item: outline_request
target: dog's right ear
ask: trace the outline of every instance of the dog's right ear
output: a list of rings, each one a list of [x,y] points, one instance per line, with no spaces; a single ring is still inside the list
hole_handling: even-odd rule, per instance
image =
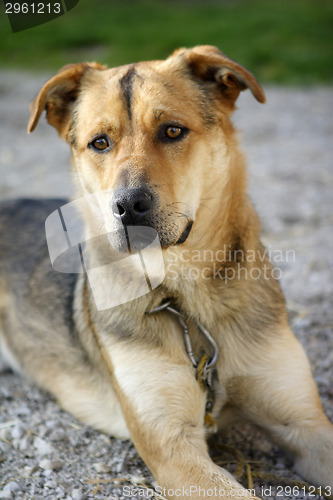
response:
[[[83,76],[89,71],[94,70],[103,70],[107,67],[93,62],[91,63],[86,63],[72,64],[64,66],[58,73],[45,83],[35,100],[31,104],[30,109],[31,113],[28,125],[28,133],[31,133],[35,128],[44,109],[46,110],[46,116],[49,123],[56,128],[60,136],[65,137],[69,127],[71,111],[79,93]]]
[[[258,102],[265,103],[265,96],[263,90],[255,78],[249,71],[239,64],[224,55],[220,50],[213,46],[197,46],[191,49],[178,49],[171,57],[175,56],[182,59],[190,70],[192,74],[202,82],[209,85],[214,84],[214,88],[219,89],[219,95],[224,96],[229,105],[233,106],[241,91],[249,88]]]

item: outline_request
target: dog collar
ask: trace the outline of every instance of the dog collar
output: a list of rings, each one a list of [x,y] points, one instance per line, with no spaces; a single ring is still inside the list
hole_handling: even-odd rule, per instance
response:
[[[215,367],[219,353],[219,349],[217,344],[208,330],[199,322],[195,320],[196,325],[199,331],[207,341],[213,354],[210,357],[206,354],[203,355],[200,360],[197,360],[193,352],[191,340],[187,323],[187,317],[175,307],[171,300],[170,300],[163,303],[149,312],[148,314],[153,314],[163,311],[167,311],[176,317],[181,327],[182,327],[185,347],[187,354],[195,370],[196,378],[202,389],[207,391],[207,395],[205,419],[205,426],[209,428],[215,428],[215,422],[211,414],[213,409],[215,400],[214,391],[214,381],[217,377],[217,373]]]

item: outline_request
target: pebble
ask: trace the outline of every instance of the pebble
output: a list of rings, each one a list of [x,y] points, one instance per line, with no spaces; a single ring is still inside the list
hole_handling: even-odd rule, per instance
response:
[[[5,491],[16,492],[20,490],[20,487],[18,483],[14,481],[10,481],[4,486],[3,490]]]
[[[0,499],[5,499],[3,500],[12,499],[12,492],[8,490],[4,490],[4,489],[0,491]]]
[[[12,449],[10,443],[5,442],[0,440],[0,454],[6,456],[8,454],[8,450]]]
[[[0,499],[12,499],[13,497],[13,493],[15,496],[15,492],[19,492],[20,491],[20,487],[18,483],[14,481],[10,481],[4,486],[3,490],[0,491]]]
[[[83,494],[81,488],[74,488],[71,493],[71,496],[73,500],[82,500],[83,498]]]
[[[46,427],[50,429],[54,429],[60,426],[59,425],[59,424],[57,420],[51,419],[53,420],[48,420],[46,423]]]
[[[21,451],[25,451],[31,447],[32,441],[32,436],[27,434],[22,438],[18,441],[18,443],[17,448],[21,450]]]
[[[50,443],[43,439],[38,436],[34,439],[34,446],[39,456],[43,456],[50,455],[54,454],[55,450],[53,446]]]
[[[26,406],[21,406],[21,407],[17,409],[17,415],[20,416],[30,416],[31,414],[31,409]]]
[[[57,487],[55,491],[56,497],[57,499],[61,499],[66,497],[66,493],[62,487]]]
[[[64,462],[59,460],[55,460],[45,459],[39,462],[39,467],[40,467],[45,470],[57,471],[62,469],[64,464]]]
[[[10,391],[7,387],[1,387],[1,399],[12,399],[12,395]]]
[[[98,462],[93,464],[95,469],[97,473],[107,473],[111,471],[111,467],[105,463],[101,462]]]
[[[29,466],[25,466],[22,472],[22,476],[26,478],[31,477],[38,469],[39,468],[35,465],[31,467]]]
[[[56,429],[50,433],[49,438],[50,440],[55,441],[62,441],[67,440],[67,436],[65,431],[61,429]]]
[[[50,489],[56,489],[57,487],[57,482],[53,480],[48,480],[50,481],[46,481],[44,486]]]
[[[11,433],[10,428],[6,427],[0,429],[0,441],[2,441],[6,443],[11,443]]]
[[[46,469],[45,471],[44,469],[42,473],[43,475],[46,479],[50,477],[54,474],[54,471],[51,469]]]
[[[20,440],[25,434],[27,430],[27,427],[21,423],[18,423],[13,427],[11,431],[11,435],[13,440]]]

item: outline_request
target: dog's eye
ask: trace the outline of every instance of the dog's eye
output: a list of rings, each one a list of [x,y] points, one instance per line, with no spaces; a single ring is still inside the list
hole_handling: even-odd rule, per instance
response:
[[[168,124],[170,125],[165,125],[160,128],[158,138],[163,142],[175,142],[182,139],[186,136],[189,131],[189,129],[185,127],[179,126],[176,124]]]
[[[179,138],[182,134],[183,133],[183,129],[179,127],[175,126],[171,126],[167,127],[165,132],[167,137],[170,139],[175,139]]]
[[[108,141],[106,137],[102,136],[94,139],[88,146],[98,151],[104,151],[110,147],[109,141]]]

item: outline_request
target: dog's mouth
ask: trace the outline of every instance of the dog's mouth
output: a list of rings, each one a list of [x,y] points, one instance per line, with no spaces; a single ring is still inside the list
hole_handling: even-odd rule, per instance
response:
[[[185,228],[176,242],[169,239],[170,235],[167,239],[164,234],[160,234],[159,230],[149,226],[125,226],[108,235],[109,242],[114,250],[121,252],[127,252],[134,253],[139,252],[152,245],[154,246],[158,240],[161,248],[167,248],[171,246],[183,244],[188,238],[192,229],[193,221],[187,223]]]
[[[113,249],[119,252],[127,252],[134,254],[151,247],[156,247],[159,242],[158,234],[156,230],[149,226],[127,226],[123,228],[108,234],[108,239]]]
[[[183,244],[187,239],[191,231],[193,225],[193,221],[190,221],[187,225],[185,229],[176,243],[176,245],[181,244]]]

